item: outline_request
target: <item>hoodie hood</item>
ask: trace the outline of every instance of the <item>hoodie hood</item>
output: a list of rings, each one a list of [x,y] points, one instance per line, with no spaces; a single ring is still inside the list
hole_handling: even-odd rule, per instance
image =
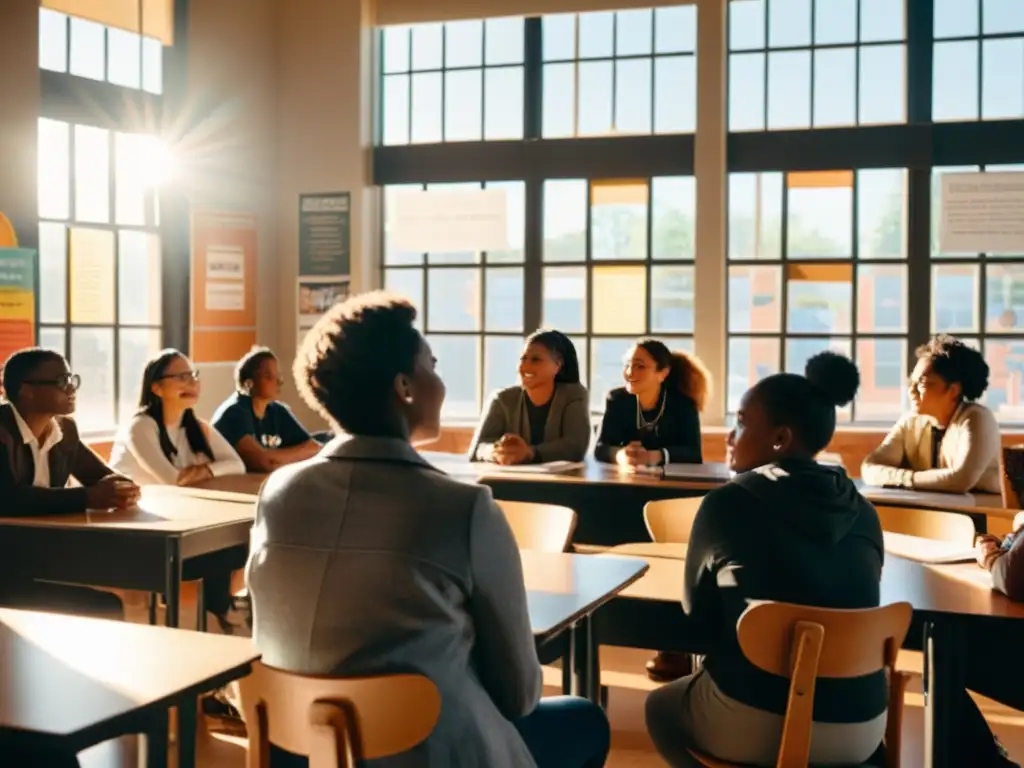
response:
[[[733,481],[746,489],[769,509],[774,510],[791,526],[816,542],[836,544],[850,533],[869,504],[861,495],[853,482],[841,467],[820,464],[809,460],[783,460],[736,476]]]

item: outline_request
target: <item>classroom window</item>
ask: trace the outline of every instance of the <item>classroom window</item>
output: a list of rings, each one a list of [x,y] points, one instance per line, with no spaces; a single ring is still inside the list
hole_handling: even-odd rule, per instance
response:
[[[801,373],[809,357],[828,349],[855,358],[862,372],[862,385],[856,403],[840,411],[840,418],[865,422],[894,420],[900,413],[907,345],[906,171],[898,168],[804,172],[731,173],[729,177],[728,214],[728,411],[734,412],[744,391],[766,373],[782,371]]]
[[[137,408],[139,382],[144,364],[162,345],[162,259],[156,207],[156,191],[164,154],[157,138],[40,118],[38,129],[39,250],[39,343],[67,355],[72,369],[83,377],[76,418],[83,432],[108,432]]]
[[[41,69],[68,74],[87,79],[159,95],[163,90],[162,57],[164,49],[160,40],[133,32],[111,27],[44,8],[39,9],[39,65]]]
[[[447,387],[444,416],[451,419],[476,419],[488,393],[516,383],[518,361],[525,332],[523,316],[524,294],[525,185],[522,181],[486,182],[482,187],[503,190],[506,200],[509,250],[499,251],[476,251],[433,253],[403,252],[394,247],[396,196],[403,187],[399,185],[385,186],[384,207],[384,288],[409,298],[418,309],[418,325],[430,343]],[[481,187],[481,183],[412,185],[418,189],[438,190]]]
[[[906,36],[903,3],[884,0],[735,0],[729,4],[729,127],[731,131],[786,130],[861,125],[905,123]]]
[[[940,202],[942,175],[949,173],[981,171],[988,173],[1024,171],[1024,164],[934,168],[932,176],[931,333],[951,333],[981,348],[990,367],[989,388],[983,400],[1003,423],[1024,421],[1024,378],[1021,363],[1024,359],[1024,294],[1024,252],[1015,254],[955,253],[943,250],[939,236],[942,212]]]
[[[622,358],[637,337],[654,334],[676,349],[692,350],[695,311],[694,254],[695,187],[693,177],[658,177],[634,179],[545,180],[543,192],[542,287],[541,324],[578,337],[577,351],[582,363],[585,359],[592,411],[602,411],[607,391],[622,384]]]
[[[522,139],[524,122],[524,18],[497,18],[493,19],[385,27],[380,32],[382,56],[381,89],[381,144],[388,145],[511,139]]]
[[[1024,8],[1015,0],[935,0],[934,15],[933,78],[933,120],[938,121],[952,121],[1018,119],[1024,117]]]
[[[542,136],[546,138],[635,134],[693,133],[696,119],[696,5],[674,7],[550,15],[542,17],[543,101]]]

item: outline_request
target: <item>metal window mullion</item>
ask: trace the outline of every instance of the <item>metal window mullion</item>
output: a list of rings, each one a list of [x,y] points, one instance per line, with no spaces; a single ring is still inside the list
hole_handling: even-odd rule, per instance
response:
[[[857,169],[853,169],[852,207],[851,260],[851,278],[850,351],[851,359],[857,360],[857,345],[859,333],[859,272],[862,262],[860,256],[859,221],[859,174]],[[857,398],[850,404],[850,423],[856,422]]]
[[[543,130],[543,74],[544,70],[543,53],[543,29],[540,17],[527,18],[524,23],[524,114],[523,137],[527,140],[541,138]]]
[[[653,253],[654,249],[653,236],[653,190],[654,176],[647,180],[646,223],[645,229],[647,242],[645,265],[646,276],[644,328],[647,335],[653,333],[652,313],[653,307]]]
[[[525,180],[525,218],[524,257],[524,302],[522,322],[522,329],[525,334],[541,326],[543,319],[543,225],[544,201],[544,181],[538,177]]]
[[[116,211],[116,155],[115,151],[116,137],[116,131],[110,130],[108,134],[108,208],[111,224],[114,228],[113,235],[114,262],[113,279],[113,324],[111,329],[113,338],[113,410],[115,414],[115,420],[119,420],[120,388],[120,336],[119,332],[120,316],[120,285],[119,281],[120,267],[120,237],[116,227],[117,220]]]
[[[789,332],[788,317],[789,289],[789,280],[788,267],[789,263],[788,248],[788,217],[790,190],[788,186],[788,175],[783,171],[783,182],[780,229],[780,269],[781,273],[780,310],[780,332],[779,369],[784,372],[788,363],[787,342]]]

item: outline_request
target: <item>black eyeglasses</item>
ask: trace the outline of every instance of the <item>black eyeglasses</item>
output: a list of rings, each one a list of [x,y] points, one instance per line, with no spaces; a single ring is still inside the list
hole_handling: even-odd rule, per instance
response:
[[[40,386],[52,386],[65,391],[75,392],[81,387],[81,378],[78,374],[66,373],[54,379],[30,379],[23,382],[26,384]]]
[[[200,370],[191,370],[185,372],[160,376],[157,380],[175,380],[184,383],[191,381],[197,381],[200,377]]]

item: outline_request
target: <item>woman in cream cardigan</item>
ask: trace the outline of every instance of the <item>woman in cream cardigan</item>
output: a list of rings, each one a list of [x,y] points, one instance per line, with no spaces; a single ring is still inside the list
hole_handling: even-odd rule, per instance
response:
[[[911,376],[909,391],[913,411],[903,416],[886,437],[878,448],[865,458],[861,472],[863,480],[870,485],[952,493],[977,492],[1000,493],[999,461],[1001,448],[999,427],[991,410],[976,402],[988,387],[989,367],[980,353],[951,336],[939,335],[917,350],[918,362]]]

